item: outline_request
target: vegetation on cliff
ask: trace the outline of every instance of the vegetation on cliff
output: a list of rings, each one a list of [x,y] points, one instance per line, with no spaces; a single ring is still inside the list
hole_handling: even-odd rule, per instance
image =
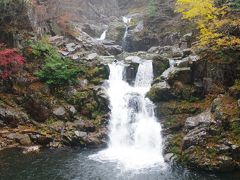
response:
[[[239,50],[240,46],[239,29],[240,24],[239,19],[239,14],[238,10],[239,5],[239,1],[231,1],[233,2],[226,1],[225,3],[221,3],[217,1],[211,0],[196,1],[194,0],[177,0],[177,11],[182,13],[184,19],[189,19],[196,23],[198,28],[200,32],[198,46],[206,48],[210,48],[216,51],[220,51],[228,49],[229,50]]]

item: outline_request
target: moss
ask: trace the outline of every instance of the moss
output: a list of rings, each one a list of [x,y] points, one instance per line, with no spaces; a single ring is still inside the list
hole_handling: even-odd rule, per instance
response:
[[[230,123],[230,129],[235,135],[240,136],[240,121],[234,121]]]
[[[48,126],[51,125],[57,121],[55,118],[51,117],[47,119],[44,124]]]
[[[174,134],[169,141],[170,145],[169,152],[170,152],[178,156],[181,156],[182,152],[181,147],[182,146],[183,134],[181,133],[176,133],[178,134]]]

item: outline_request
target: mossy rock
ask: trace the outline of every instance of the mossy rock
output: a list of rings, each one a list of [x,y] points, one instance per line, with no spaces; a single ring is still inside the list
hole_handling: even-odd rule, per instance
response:
[[[168,68],[169,68],[169,59],[161,56],[159,55],[157,55],[153,57],[153,68],[154,78],[158,78],[156,77],[161,76],[164,71]]]

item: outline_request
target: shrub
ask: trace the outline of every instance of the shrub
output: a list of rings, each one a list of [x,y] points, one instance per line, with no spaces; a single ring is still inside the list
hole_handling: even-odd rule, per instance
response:
[[[30,40],[25,42],[25,46],[29,48],[27,49],[30,49],[31,52],[30,52],[33,57],[33,58],[37,59],[42,58],[44,58],[50,55],[58,56],[58,53],[56,49],[45,40],[41,40],[37,41]]]
[[[45,60],[45,64],[43,65],[42,70],[36,73],[37,76],[43,81],[50,85],[59,85],[72,84],[76,82],[77,77],[80,72],[80,68],[77,67],[70,59],[66,58],[62,58],[61,56],[53,55],[48,55]]]
[[[152,17],[156,15],[157,9],[157,5],[156,0],[150,0],[147,6],[147,15],[150,17]]]
[[[24,57],[19,54],[16,49],[12,49],[4,48],[6,47],[2,44],[0,44],[0,79],[4,79],[8,78],[11,74],[16,72],[21,65],[25,63]]]
[[[24,49],[30,49],[30,59],[33,55],[34,58],[39,60],[43,59],[44,61],[40,71],[35,73],[41,81],[45,82],[49,85],[56,86],[64,85],[73,84],[76,82],[78,74],[83,70],[78,66],[71,60],[68,58],[63,57],[58,53],[57,49],[50,44],[45,40],[33,41],[32,40],[26,42],[26,48]]]

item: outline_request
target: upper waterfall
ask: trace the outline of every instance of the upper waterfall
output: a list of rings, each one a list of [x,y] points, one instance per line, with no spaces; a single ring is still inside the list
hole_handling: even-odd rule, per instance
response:
[[[106,30],[101,34],[100,38],[99,38],[96,40],[102,41],[106,39],[106,36],[107,30]]]

